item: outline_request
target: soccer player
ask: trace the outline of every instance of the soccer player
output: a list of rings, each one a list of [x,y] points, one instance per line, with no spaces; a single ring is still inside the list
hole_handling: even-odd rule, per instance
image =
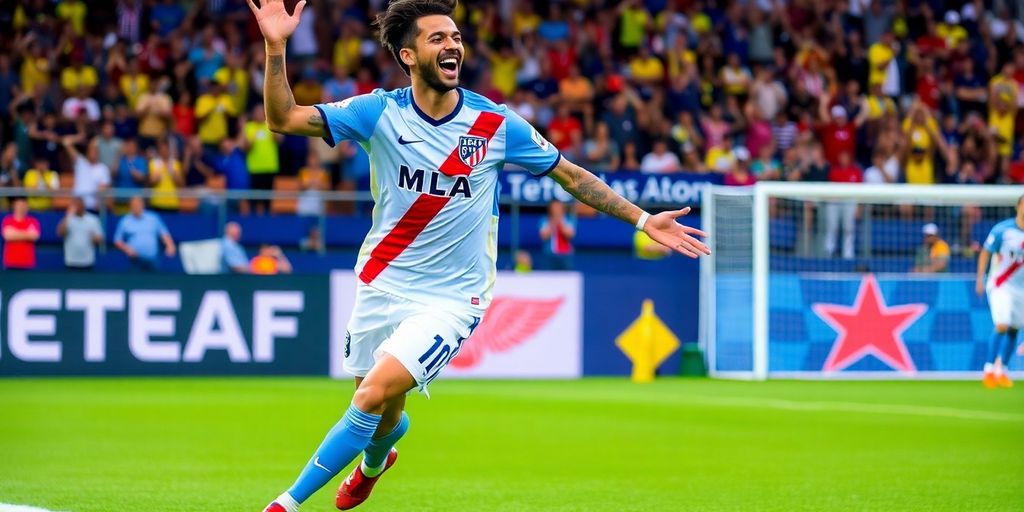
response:
[[[990,356],[984,366],[983,384],[988,388],[1011,387],[1012,383],[1006,372],[1017,341],[1017,336],[1024,323],[1024,196],[1020,196],[1016,206],[1016,217],[1004,220],[993,227],[979,256],[977,271],[976,291],[980,296],[983,290],[987,292],[992,319],[995,326]],[[986,284],[985,279],[986,270],[990,270]]]
[[[411,87],[390,91],[378,90],[335,103],[297,106],[285,76],[285,42],[297,26],[306,0],[298,2],[293,14],[288,14],[281,0],[265,0],[260,8],[250,1],[266,44],[265,106],[270,127],[274,132],[323,137],[331,145],[347,139],[357,142],[368,152],[372,166],[373,222],[355,266],[360,282],[346,342],[344,368],[354,375],[357,388],[347,412],[328,433],[292,486],[264,510],[272,512],[291,512],[362,453],[363,459],[338,490],[336,506],[347,510],[365,501],[378,477],[396,461],[395,444],[409,429],[409,419],[403,411],[407,391],[425,388],[452,359],[480,321],[490,301],[496,272],[497,236],[497,174],[507,162],[520,166],[537,176],[549,175],[580,201],[642,229],[654,240],[691,258],[711,251],[695,237],[705,233],[676,222],[689,208],[650,215],[623,198],[589,172],[562,158],[558,150],[512,110],[459,87],[459,72],[465,53],[460,33],[451,17],[453,0],[395,0],[376,18],[381,42],[411,79]]]

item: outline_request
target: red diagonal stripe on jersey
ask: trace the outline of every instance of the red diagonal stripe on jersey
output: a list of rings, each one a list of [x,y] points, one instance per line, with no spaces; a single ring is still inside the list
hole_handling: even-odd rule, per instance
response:
[[[505,119],[503,116],[493,112],[481,112],[480,114],[468,132],[468,135],[483,137],[489,142]],[[440,166],[439,170],[447,176],[469,175],[472,169],[462,161],[459,155],[459,147],[457,146],[444,163]]]
[[[994,282],[996,287],[1000,286],[1008,280],[1012,275],[1014,273],[1024,265],[1024,261],[1016,260],[1007,267],[1001,274],[997,276]],[[1022,249],[1024,249],[1024,243],[1022,243]]]
[[[1012,274],[1024,265],[1021,261],[1016,261],[1005,269],[1003,273],[996,277],[995,282],[996,287],[1000,286],[1004,283],[1010,278]]]
[[[359,277],[364,283],[368,284],[372,281],[400,254],[405,250],[447,203],[451,198],[421,194],[395,226],[372,251],[369,259],[362,270]]]

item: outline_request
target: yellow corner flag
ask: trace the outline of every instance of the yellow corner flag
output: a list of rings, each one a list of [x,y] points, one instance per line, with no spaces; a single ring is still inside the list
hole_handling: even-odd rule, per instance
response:
[[[616,338],[615,343],[633,363],[632,382],[650,382],[654,380],[655,370],[665,359],[679,348],[680,344],[679,340],[655,313],[653,303],[649,298],[643,302],[640,316],[624,331]]]

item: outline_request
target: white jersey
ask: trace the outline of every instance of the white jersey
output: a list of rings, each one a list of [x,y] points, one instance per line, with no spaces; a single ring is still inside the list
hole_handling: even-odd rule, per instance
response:
[[[995,225],[986,240],[984,246],[992,255],[987,285],[988,289],[998,289],[1005,288],[1015,294],[1024,295],[1024,229],[1017,225],[1015,218],[1010,218]]]
[[[414,104],[411,88],[388,91],[379,90],[334,103],[316,105],[328,126],[327,142],[332,145],[345,138],[358,142],[369,155],[371,171],[370,189],[375,201],[372,226],[361,248],[355,270],[363,283],[391,294],[426,304],[483,310],[489,304],[496,273],[498,208],[498,173],[506,163],[519,165],[538,177],[552,171],[561,153],[516,113],[477,94],[458,88],[459,102],[452,113],[441,119],[431,119]]]

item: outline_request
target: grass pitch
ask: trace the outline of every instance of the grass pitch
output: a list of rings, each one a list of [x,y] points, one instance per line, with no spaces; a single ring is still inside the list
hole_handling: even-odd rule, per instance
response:
[[[976,382],[739,382],[669,379],[637,386],[619,378],[558,382],[440,381],[431,386],[431,401],[415,395],[408,403],[413,427],[400,444],[401,458],[360,511],[567,511],[1024,510],[1024,389],[987,391]],[[0,503],[28,504],[60,511],[257,511],[288,486],[350,399],[352,383],[315,379],[0,379]],[[308,501],[303,511],[332,511],[334,490],[347,471]]]

